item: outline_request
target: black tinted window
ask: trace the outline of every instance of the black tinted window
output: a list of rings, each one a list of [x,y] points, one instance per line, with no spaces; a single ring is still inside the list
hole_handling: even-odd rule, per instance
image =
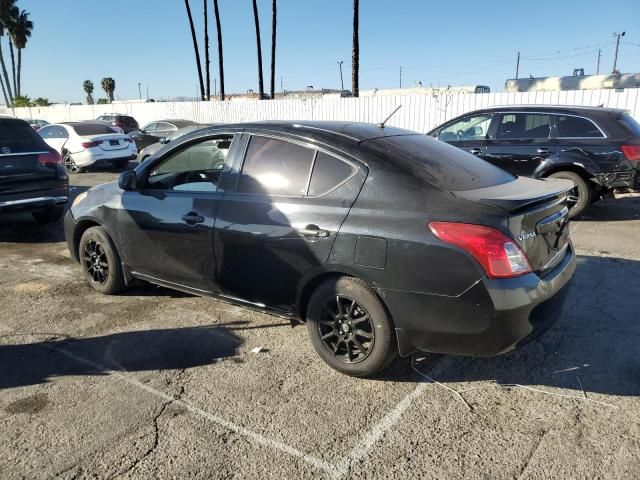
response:
[[[311,195],[321,195],[336,187],[350,177],[355,171],[353,167],[345,162],[322,152],[318,152],[311,179],[308,194]]]
[[[252,136],[245,160],[240,180],[239,191],[245,193],[287,195],[305,195],[312,163],[316,151],[285,141],[256,136]]]
[[[446,191],[459,191],[475,189],[499,185],[513,181],[515,177],[503,170],[473,155],[441,141],[422,135],[389,136],[363,142],[362,146],[409,174],[421,178],[437,188]]]
[[[550,124],[549,115],[544,114],[524,113],[505,113],[500,116],[496,133],[496,139],[545,139],[550,137]]]
[[[114,129],[107,125],[99,124],[84,124],[82,125],[74,125],[73,128],[77,134],[81,136],[90,135],[95,135],[108,134],[119,133]]]
[[[25,152],[36,148],[39,150],[45,147],[42,140],[30,125],[24,122],[8,120],[6,121],[0,121],[0,153],[4,153],[3,149],[9,149],[8,153]]]
[[[556,118],[557,120],[557,127],[558,131],[557,136],[560,138],[588,138],[597,137],[602,138],[603,135],[594,123],[587,119],[579,117],[558,115]]]

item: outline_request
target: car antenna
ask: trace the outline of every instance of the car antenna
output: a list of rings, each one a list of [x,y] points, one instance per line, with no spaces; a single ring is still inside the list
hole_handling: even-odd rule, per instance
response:
[[[402,106],[401,103],[399,106],[394,109],[392,113],[380,123],[376,125],[380,128],[385,128],[385,125],[395,114]]]

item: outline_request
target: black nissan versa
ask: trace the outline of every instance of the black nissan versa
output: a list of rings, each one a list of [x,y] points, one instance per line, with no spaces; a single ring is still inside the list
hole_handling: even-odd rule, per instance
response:
[[[0,213],[20,211],[29,212],[38,223],[48,223],[57,221],[63,217],[68,195],[68,177],[62,165],[61,157],[56,151],[49,147],[27,122],[13,117],[2,116],[0,120]]]
[[[371,376],[389,364],[398,352],[403,357],[419,351],[488,356],[507,352],[560,317],[568,285],[577,261],[569,236],[566,197],[574,184],[560,180],[543,181],[517,177],[445,143],[414,132],[359,123],[287,123],[271,122],[213,127],[195,132],[167,145],[135,170],[122,173],[119,182],[97,186],[78,196],[65,220],[65,232],[72,257],[80,262],[88,282],[99,292],[112,295],[138,279],[200,295],[212,296],[306,322],[313,346],[324,360],[339,371],[356,376]]]
[[[453,119],[428,133],[433,136],[472,153],[516,175],[543,178],[547,177],[569,179],[577,185],[570,197],[570,217],[574,217],[584,212],[592,202],[607,194],[636,195],[640,190],[640,124],[624,110],[596,107],[521,105],[523,106],[494,107],[468,113]]]

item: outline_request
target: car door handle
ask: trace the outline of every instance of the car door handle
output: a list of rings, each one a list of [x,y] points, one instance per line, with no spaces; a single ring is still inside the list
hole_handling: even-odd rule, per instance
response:
[[[326,230],[321,229],[316,225],[311,224],[304,227],[296,230],[301,236],[315,238],[324,238],[328,237],[330,232]]]
[[[184,215],[181,217],[184,222],[190,225],[194,225],[205,222],[205,217],[199,215],[195,212],[189,212],[188,214]]]
[[[537,151],[538,154],[542,156],[548,156],[550,153],[548,149],[546,148],[538,148]]]
[[[472,148],[468,151],[471,153],[475,155],[482,153],[482,149],[478,148]]]

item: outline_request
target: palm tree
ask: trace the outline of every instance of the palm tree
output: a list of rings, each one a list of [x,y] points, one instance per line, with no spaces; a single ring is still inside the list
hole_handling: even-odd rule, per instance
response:
[[[205,101],[205,91],[202,72],[201,62],[196,34],[189,2],[189,0],[185,0],[185,5],[187,12],[193,43],[196,59],[197,68],[200,88],[201,95],[201,99]]]
[[[48,98],[39,97],[35,99],[34,98],[33,103],[37,106],[45,107],[51,105],[48,99]]]
[[[208,0],[203,0],[204,6],[204,34],[205,56],[206,85],[206,100],[210,100],[210,62],[209,47],[208,24]]]
[[[352,94],[355,98],[359,96],[359,0],[354,0],[353,9],[353,34],[352,57]]]
[[[271,68],[270,89],[271,99],[275,99],[275,73],[276,51],[276,42],[277,20],[277,0],[272,0],[272,30],[271,53]]]
[[[116,87],[116,83],[114,79],[110,77],[106,77],[102,79],[101,83],[102,89],[106,92],[109,102],[112,103],[114,99],[114,92]]]
[[[264,97],[264,90],[263,77],[262,60],[261,43],[259,21],[257,4],[257,0],[252,0],[256,35],[257,46],[258,66],[259,94],[259,98],[261,101]]]
[[[29,107],[33,106],[33,104],[30,98],[26,95],[22,95],[20,96],[16,96],[14,100],[13,106],[18,108],[23,107]]]
[[[20,10],[17,6],[13,6],[9,12],[9,16],[7,20],[7,28],[9,35],[8,37],[9,41],[11,63],[12,67],[12,71],[13,91],[16,97],[20,95],[17,88],[17,80],[16,69],[15,54],[13,42],[13,36],[16,26],[17,21],[20,14]]]
[[[12,23],[11,19],[12,9],[14,9],[16,0],[0,0],[0,63],[4,80],[4,86],[6,89],[8,96],[7,101],[7,105],[13,104],[14,97],[5,62],[2,50],[2,38],[9,29]]]
[[[86,95],[87,104],[92,105],[94,104],[94,100],[92,94],[94,90],[94,85],[92,81],[90,80],[85,80],[83,83],[83,89],[87,96]]]
[[[224,75],[223,54],[222,37],[221,24],[219,11],[218,4],[218,0],[214,0],[214,10],[216,21],[217,34],[218,44],[218,60],[219,66],[220,88],[220,100],[225,100]]]
[[[22,58],[22,51],[26,46],[29,37],[31,36],[34,24],[29,18],[29,13],[23,9],[18,16],[14,24],[12,34],[13,42],[18,50],[17,82],[16,91],[19,96],[21,93],[21,80]]]

